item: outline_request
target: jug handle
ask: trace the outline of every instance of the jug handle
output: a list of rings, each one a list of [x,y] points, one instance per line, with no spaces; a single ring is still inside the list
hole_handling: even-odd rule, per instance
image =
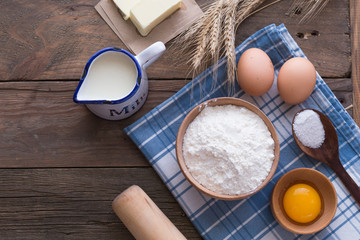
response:
[[[144,69],[145,69],[155,61],[163,54],[166,49],[165,45],[162,42],[158,41],[148,47],[140,53],[137,55],[135,57],[139,63],[140,66]]]

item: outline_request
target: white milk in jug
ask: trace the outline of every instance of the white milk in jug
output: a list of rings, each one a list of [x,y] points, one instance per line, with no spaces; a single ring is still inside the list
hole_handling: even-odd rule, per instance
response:
[[[92,63],[89,69],[86,77],[86,81],[84,81],[78,93],[77,98],[79,100],[118,100],[123,98],[132,92],[136,84],[138,73],[135,63],[130,57],[123,53],[114,51],[108,51],[96,58]]]

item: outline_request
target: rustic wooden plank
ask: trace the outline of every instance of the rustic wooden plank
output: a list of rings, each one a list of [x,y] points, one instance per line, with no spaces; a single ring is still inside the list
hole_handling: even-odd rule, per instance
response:
[[[351,116],[353,116],[353,108],[347,108],[353,104],[353,93],[352,95],[353,88],[352,79],[350,78],[344,78],[340,79],[336,78],[324,78],[325,81],[329,87],[333,92],[340,102]]]
[[[0,127],[2,134],[0,142],[3,147],[0,153],[0,167],[45,167],[78,166],[148,166],[147,162],[131,141],[121,130],[132,123],[171,96],[189,81],[163,81],[151,81],[149,96],[145,105],[140,111],[130,118],[122,121],[106,121],[95,116],[84,106],[73,103],[72,96],[77,84],[76,82],[24,82],[0,83],[1,107]]]
[[[99,0],[86,0],[69,1],[65,0],[53,1],[40,0],[35,2],[16,0],[2,0],[0,4],[0,42],[2,46],[0,53],[0,80],[24,80],[75,79],[80,78],[84,65],[91,55],[98,50],[108,46],[126,47],[99,16],[93,7]],[[256,31],[263,27],[272,23],[279,24],[285,22],[290,32],[323,77],[349,77],[350,71],[350,43],[348,17],[349,19],[349,0],[330,1],[317,20],[306,25],[297,25],[297,19],[289,17],[285,15],[292,1],[283,1],[251,17],[242,24],[238,30],[236,37],[237,45]],[[175,63],[180,53],[175,53],[173,49],[169,49],[148,71],[149,77],[154,79],[165,78],[176,78],[183,79],[191,76],[186,65]],[[307,38],[296,37],[307,33],[311,33]]]
[[[253,33],[254,29],[259,29],[271,23],[279,24],[284,23],[291,35],[313,64],[321,76],[325,78],[328,77],[346,78],[350,77],[351,66],[350,57],[350,26],[347,19],[349,19],[349,0],[339,0],[335,1],[330,1],[321,13],[312,21],[306,24],[298,24],[300,18],[286,16],[284,13],[288,11],[289,7],[293,1],[282,1],[260,12],[246,20],[243,25],[240,25],[239,30],[247,34],[237,35],[236,43],[240,43],[244,40],[244,36],[249,36]],[[341,59],[342,63],[337,61]]]
[[[111,206],[112,200],[120,193],[128,187],[134,184],[139,185],[188,239],[201,239],[193,226],[169,191],[152,168],[102,168],[98,169],[88,168],[77,169],[73,168],[70,169],[0,169],[1,178],[0,185],[0,235],[2,240],[25,239],[33,240],[40,239],[62,240],[77,239],[89,240],[93,239],[122,240],[133,238],[126,228],[113,212]]]
[[[353,96],[352,92],[337,91],[333,91],[335,95],[343,106],[345,108],[348,108],[347,112],[348,112],[350,116],[353,116],[353,109],[349,106],[351,106],[353,102]]]
[[[188,80],[151,80],[148,100],[140,111],[128,119],[120,121],[109,121],[101,119],[95,116],[83,106],[73,103],[72,96],[77,84],[75,81],[52,82],[46,81],[18,82],[0,82],[0,110],[1,114],[0,123],[1,136],[0,141],[2,148],[0,152],[0,168],[43,167],[99,167],[122,166],[149,166],[145,158],[128,137],[121,130],[135,121],[171,96],[189,82]],[[352,103],[351,86],[351,79],[325,79],[335,91],[336,95],[346,108]]]
[[[360,126],[360,48],[359,50],[360,44],[360,4],[358,0],[350,0],[350,17],[351,31],[352,53],[352,76],[354,89],[353,90],[353,116],[356,123]]]
[[[352,79],[350,78],[325,78],[324,80],[328,86],[332,91],[337,91],[352,92],[353,90]]]

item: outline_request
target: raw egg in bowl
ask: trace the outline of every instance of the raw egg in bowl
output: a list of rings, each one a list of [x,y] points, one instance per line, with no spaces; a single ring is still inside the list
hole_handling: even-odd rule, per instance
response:
[[[337,197],[335,189],[328,178],[317,170],[306,168],[298,168],[283,175],[276,184],[273,190],[271,198],[271,209],[276,220],[286,229],[292,232],[300,234],[311,234],[319,231],[326,227],[330,223],[334,216],[337,208]]]

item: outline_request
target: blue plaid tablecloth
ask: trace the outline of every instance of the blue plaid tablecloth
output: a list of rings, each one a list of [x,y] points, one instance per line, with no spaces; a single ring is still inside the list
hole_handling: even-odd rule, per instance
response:
[[[175,141],[178,129],[186,114],[198,104],[212,98],[228,96],[227,86],[223,80],[226,79],[226,61],[220,59],[218,69],[211,67],[197,77],[173,96],[161,104],[124,130],[142,152],[159,175],[204,239],[303,239],[360,239],[360,212],[359,207],[339,179],[328,166],[309,157],[300,150],[294,141],[291,131],[291,122],[295,112],[303,108],[314,108],[324,113],[330,118],[338,133],[340,150],[340,159],[348,173],[353,177],[356,183],[360,185],[360,130],[319,75],[312,95],[304,102],[298,105],[289,105],[283,102],[278,93],[275,82],[271,89],[264,95],[257,97],[252,97],[243,92],[238,85],[232,96],[246,100],[256,105],[269,117],[276,129],[279,137],[281,153],[279,163],[276,173],[268,185],[258,193],[246,199],[235,201],[216,200],[199,192],[189,184],[182,174],[177,163],[175,151]],[[299,235],[291,233],[279,225],[272,215],[269,203],[272,190],[276,182],[282,175],[291,170],[300,167],[313,168],[325,174],[333,183],[338,197],[338,206],[335,217],[327,227],[318,233],[310,235]],[[283,25],[278,26],[270,25],[258,31],[237,47],[236,52],[237,60],[246,49],[256,47],[265,51],[270,57],[274,65],[276,75],[284,62],[295,56],[305,56],[302,51]],[[214,76],[218,76],[214,86]],[[217,70],[217,75],[212,74]]]

